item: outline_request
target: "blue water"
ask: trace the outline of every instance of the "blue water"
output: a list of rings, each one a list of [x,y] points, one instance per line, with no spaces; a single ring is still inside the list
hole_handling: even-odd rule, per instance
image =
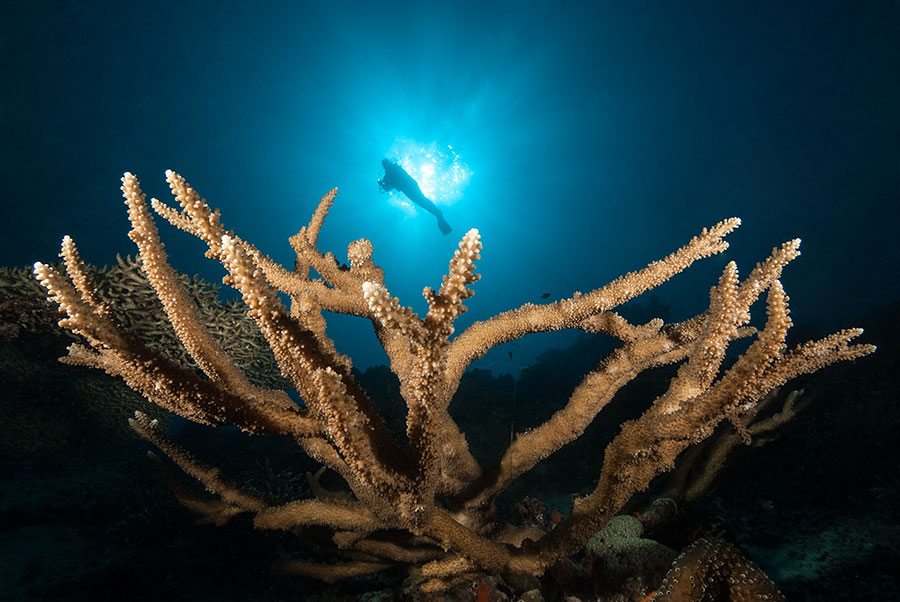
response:
[[[804,254],[783,275],[797,323],[832,330],[898,296],[900,250],[895,234],[900,181],[900,3],[884,1],[860,2],[308,2],[0,2],[0,150],[0,265],[23,265],[54,259],[62,235],[73,235],[86,261],[104,265],[133,250],[118,187],[122,171],[138,174],[149,196],[168,197],[164,169],[181,172],[222,214],[225,225],[290,267],[294,258],[286,240],[307,221],[319,197],[336,185],[341,190],[319,242],[343,259],[348,241],[370,238],[392,294],[422,313],[421,287],[438,285],[459,237],[472,226],[480,229],[484,244],[480,281],[458,328],[550,293],[552,299],[591,289],[674,250],[704,227],[736,214],[745,220],[726,254],[706,261],[658,292],[676,318],[704,310],[707,292],[725,261],[735,259],[745,274],[779,242],[801,236]],[[441,207],[454,232],[443,238],[429,214],[404,208],[377,189],[380,161],[405,140],[438,150],[452,147],[468,176]],[[346,318],[330,327],[338,345],[361,369],[384,360],[367,322]],[[218,281],[222,270],[203,258],[201,244],[167,226],[162,231],[175,267]],[[496,369],[529,363],[542,348],[566,342],[549,335],[523,341],[485,360]]]

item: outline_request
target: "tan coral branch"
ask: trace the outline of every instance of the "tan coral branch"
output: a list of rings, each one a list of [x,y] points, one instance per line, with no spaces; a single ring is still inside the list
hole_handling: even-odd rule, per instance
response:
[[[718,424],[729,419],[744,438],[759,432],[751,420],[765,395],[792,377],[873,352],[873,346],[850,343],[862,332],[853,328],[788,350],[784,342],[792,321],[781,279],[784,266],[799,255],[799,239],[778,246],[742,280],[734,263],[728,263],[710,294],[708,310],[674,325],[657,319],[636,326],[611,309],[659,285],[699,260],[727,249],[724,238],[741,223],[736,217],[717,223],[668,256],[591,291],[545,305],[525,305],[475,324],[453,339],[455,323],[472,294],[482,247],[477,229],[464,234],[439,288],[424,288],[428,311],[423,319],[389,293],[369,241],[360,238],[347,246],[348,267],[317,248],[320,230],[334,202],[336,189],[323,196],[309,222],[290,241],[297,257],[291,272],[223,226],[220,216],[179,174],[169,171],[166,176],[179,209],[151,201],[158,215],[207,243],[207,256],[220,261],[280,366],[303,400],[300,406],[284,392],[253,387],[204,326],[167,258],[136,177],[125,173],[123,188],[142,265],[180,340],[206,376],[179,364],[122,330],[99,300],[71,239],[64,239],[62,250],[69,278],[38,262],[34,273],[63,312],[61,325],[85,337],[91,347],[73,346],[66,361],[108,371],[161,407],[205,425],[234,424],[249,432],[288,435],[312,457],[342,476],[351,492],[272,506],[230,484],[163,436],[145,416],[137,415],[132,426],[217,497],[208,501],[181,491],[178,498],[213,522],[223,522],[238,512],[253,513],[256,527],[293,530],[312,525],[330,528],[347,562],[333,565],[291,560],[281,569],[328,580],[380,570],[399,563],[422,565],[422,589],[435,591],[481,572],[536,575],[577,550],[655,476],[670,468],[681,451],[709,436]],[[567,328],[615,336],[622,344],[585,376],[566,403],[548,421],[518,435],[496,465],[482,471],[448,410],[466,367],[492,347],[529,334]],[[626,422],[605,451],[596,488],[574,502],[572,514],[544,536],[516,549],[495,517],[494,500],[513,480],[578,437],[621,388],[645,370],[682,362],[669,386],[639,418]],[[350,359],[339,352],[327,333],[327,311],[369,318],[388,356],[406,406],[406,442],[399,444],[354,376]],[[750,307],[766,291],[767,322],[760,331],[750,327]],[[725,358],[732,341],[755,335],[747,350],[729,366]],[[792,413],[786,404],[783,417],[764,424],[773,429]],[[280,293],[291,296],[290,312],[281,304]]]

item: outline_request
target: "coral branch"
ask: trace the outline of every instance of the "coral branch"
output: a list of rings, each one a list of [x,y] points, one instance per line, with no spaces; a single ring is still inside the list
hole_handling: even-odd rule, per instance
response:
[[[794,414],[788,403],[779,416],[754,423],[762,398],[793,377],[874,352],[873,346],[850,344],[862,331],[848,329],[788,350],[785,343],[790,322],[787,296],[780,282],[784,266],[799,255],[799,239],[776,248],[741,281],[735,263],[727,263],[703,313],[679,323],[665,324],[659,318],[636,326],[611,310],[665,282],[698,260],[725,251],[725,237],[741,224],[737,218],[723,220],[665,258],[586,293],[540,306],[528,304],[476,323],[453,339],[454,324],[471,295],[483,244],[475,228],[463,236],[439,288],[422,290],[429,307],[423,319],[390,294],[368,240],[361,239],[348,244],[348,267],[317,248],[319,235],[337,192],[325,194],[309,222],[289,241],[297,256],[290,271],[223,226],[220,217],[181,176],[170,171],[165,174],[179,209],[153,199],[152,206],[161,217],[207,243],[207,256],[220,261],[228,273],[224,281],[237,290],[281,368],[303,400],[296,404],[287,393],[253,386],[206,327],[167,258],[137,178],[126,172],[121,184],[142,266],[178,337],[201,371],[186,368],[125,333],[95,292],[72,239],[65,237],[61,247],[68,277],[39,262],[33,272],[63,313],[60,325],[84,337],[91,348],[74,345],[65,361],[105,370],[162,407],[198,423],[214,426],[232,424],[252,433],[286,435],[345,480],[350,492],[338,496],[315,486],[316,498],[276,505],[240,490],[166,438],[152,421],[140,414],[131,422],[134,429],[216,497],[212,502],[190,495],[164,470],[181,502],[217,524],[239,513],[252,514],[256,528],[290,530],[311,525],[330,528],[347,562],[331,565],[301,559],[282,564],[282,571],[333,580],[402,564],[422,566],[423,590],[434,591],[480,572],[511,575],[536,575],[578,550],[657,475],[671,468],[680,452],[708,437],[719,424],[729,420],[743,438],[770,431]],[[622,344],[585,376],[565,405],[543,423],[517,436],[496,464],[482,471],[448,409],[468,365],[494,347],[530,333],[572,329],[615,336]],[[639,418],[627,422],[606,449],[595,490],[575,502],[571,515],[552,530],[525,546],[497,521],[493,501],[512,481],[581,435],[621,388],[649,368],[681,363],[668,387]],[[326,310],[370,319],[399,380],[406,407],[406,441],[398,443],[353,374],[350,358],[340,353],[327,333]],[[766,291],[767,322],[759,332],[750,327],[750,307]],[[712,545],[688,554],[697,575],[708,575]],[[754,335],[746,351],[730,364],[725,360],[732,341]],[[731,574],[745,566],[729,549]],[[682,599],[674,587],[658,599]],[[291,297],[290,311],[282,305],[279,292]],[[703,479],[707,482],[720,464],[718,460]]]

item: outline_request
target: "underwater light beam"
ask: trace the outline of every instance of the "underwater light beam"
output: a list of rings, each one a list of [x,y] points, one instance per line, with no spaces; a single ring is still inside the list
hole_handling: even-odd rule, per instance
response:
[[[450,145],[439,145],[435,142],[424,144],[408,138],[397,138],[386,155],[397,162],[419,185],[423,194],[437,205],[450,205],[460,198],[471,174],[468,167]],[[399,199],[401,203],[406,203],[405,199]]]
[[[384,170],[384,175],[379,181],[379,187],[384,192],[400,191],[410,200],[433,215],[437,218],[439,228],[445,236],[453,230],[444,218],[442,210],[429,199],[422,191],[418,182],[397,163],[383,158],[382,163]]]

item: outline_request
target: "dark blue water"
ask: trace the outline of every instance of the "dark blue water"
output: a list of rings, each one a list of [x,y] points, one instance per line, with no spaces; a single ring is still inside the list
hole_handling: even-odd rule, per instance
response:
[[[549,293],[553,299],[591,289],[674,250],[705,226],[735,214],[745,221],[727,254],[707,261],[659,292],[675,318],[704,310],[707,292],[726,259],[736,259],[745,274],[779,242],[801,236],[804,254],[783,275],[797,322],[827,329],[850,325],[856,316],[898,296],[897,204],[900,199],[900,8],[896,2],[252,2],[3,2],[0,22],[2,77],[0,265],[25,265],[54,259],[61,236],[72,234],[88,262],[104,264],[133,251],[118,188],[122,171],[136,172],[149,195],[166,199],[165,168],[180,172],[223,213],[224,224],[289,266],[294,259],[286,240],[306,222],[319,197],[336,185],[341,193],[322,234],[321,247],[343,258],[348,241],[370,237],[392,293],[422,312],[421,287],[437,285],[460,235],[479,227],[484,243],[480,282],[459,327]],[[442,209],[455,232],[442,238],[430,214],[405,210],[376,187],[381,159],[399,146],[453,150],[468,177]],[[331,327],[340,349],[355,356],[361,369],[384,359],[367,323],[350,320]],[[176,268],[216,280],[222,275],[188,236],[166,227],[162,231]],[[517,362],[529,362],[536,352],[530,340],[519,343]]]

